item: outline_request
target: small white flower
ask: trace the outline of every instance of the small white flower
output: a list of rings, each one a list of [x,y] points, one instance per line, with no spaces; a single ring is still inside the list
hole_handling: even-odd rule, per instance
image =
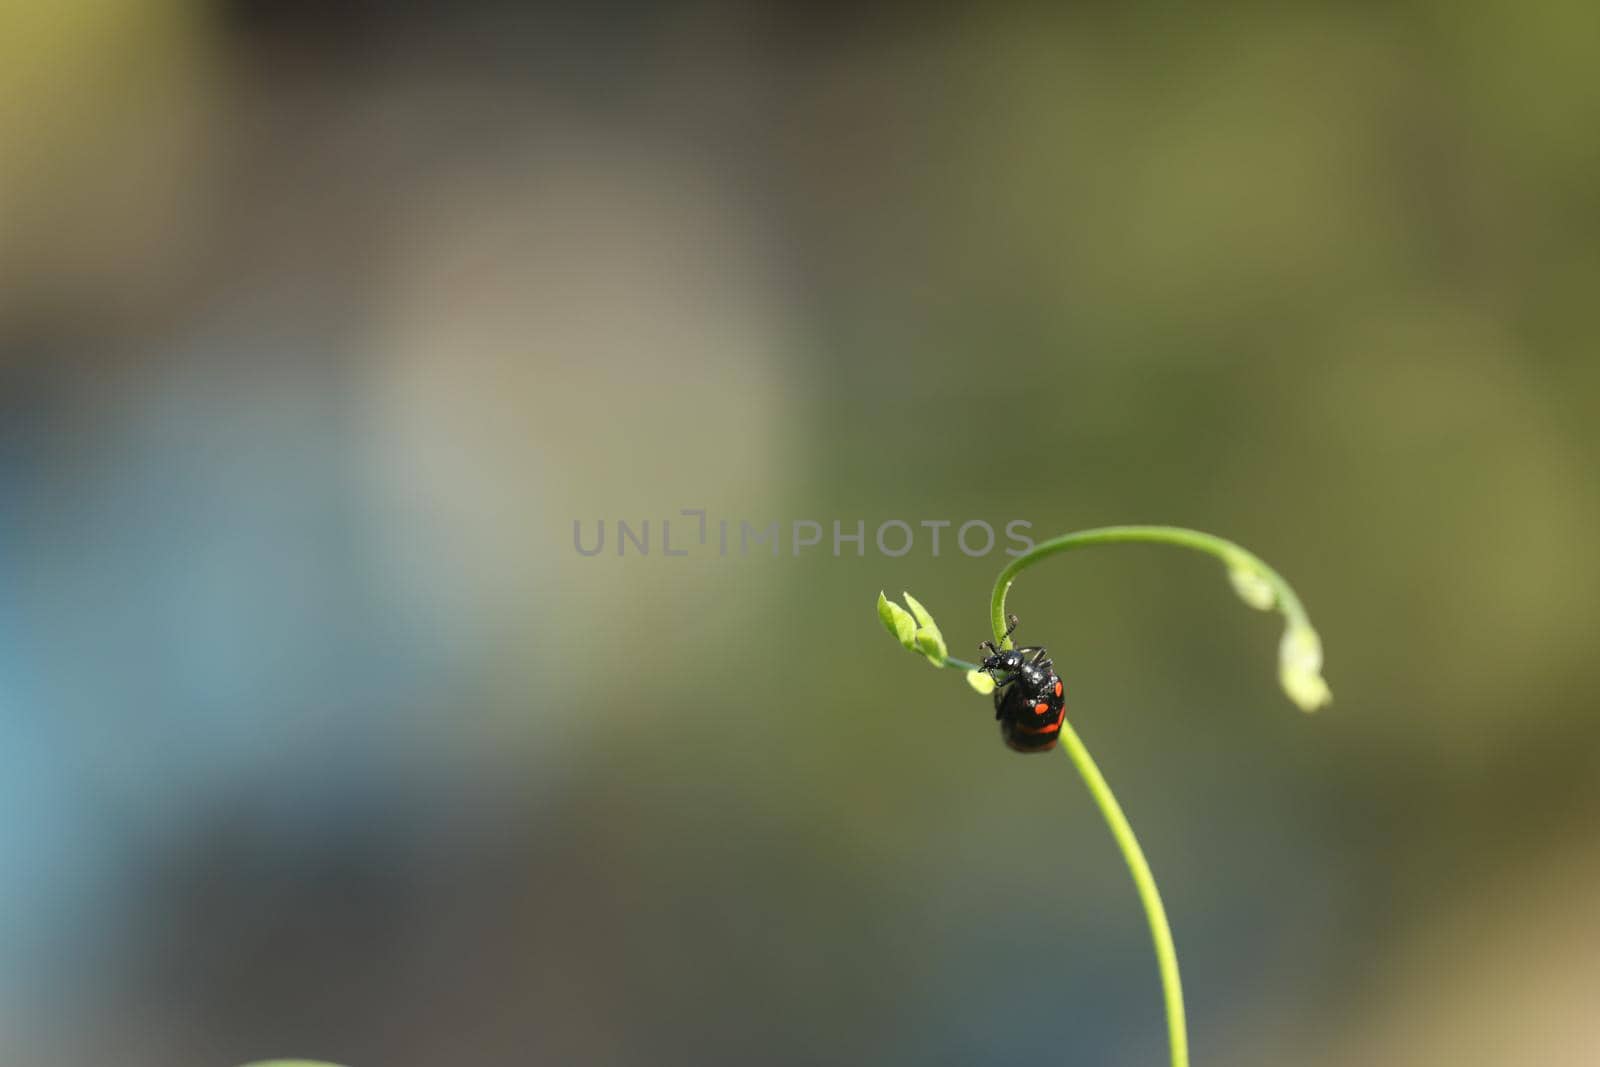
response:
[[[1308,625],[1290,626],[1280,642],[1279,668],[1281,685],[1291,700],[1304,711],[1311,712],[1331,702],[1333,694],[1321,674],[1322,650],[1319,637]]]

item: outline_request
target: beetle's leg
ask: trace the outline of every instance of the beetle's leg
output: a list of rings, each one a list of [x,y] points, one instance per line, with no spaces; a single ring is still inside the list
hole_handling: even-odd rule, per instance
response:
[[[1008,626],[1003,639],[1009,639],[1011,635],[1018,627],[1018,617],[1014,614],[1008,614],[1007,619]]]

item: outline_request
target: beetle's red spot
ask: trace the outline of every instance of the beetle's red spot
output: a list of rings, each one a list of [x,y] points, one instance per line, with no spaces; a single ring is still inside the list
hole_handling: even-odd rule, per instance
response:
[[[1036,715],[1044,715],[1049,711],[1048,703],[1041,702],[1035,705],[1034,711]]]
[[[1055,694],[1059,699],[1063,694],[1063,684],[1059,679],[1055,686]]]

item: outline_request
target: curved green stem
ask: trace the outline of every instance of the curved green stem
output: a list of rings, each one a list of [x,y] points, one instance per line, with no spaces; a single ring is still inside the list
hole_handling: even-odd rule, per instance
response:
[[[997,578],[991,596],[991,624],[997,641],[1010,648],[1011,642],[1004,637],[1006,626],[1006,596],[1016,576],[1032,565],[1051,555],[1077,548],[1101,544],[1140,542],[1172,544],[1206,553],[1219,559],[1235,571],[1242,570],[1258,575],[1272,590],[1275,603],[1285,616],[1291,629],[1311,629],[1308,617],[1298,597],[1285,579],[1257,556],[1237,544],[1209,534],[1180,527],[1131,525],[1097,528],[1069,534],[1043,541],[1005,567]]]
[[[1154,876],[1130,823],[1106,780],[1071,724],[1064,720],[1059,733],[1062,744],[1095,801],[1126,862],[1145,911],[1156,955],[1165,1004],[1172,1067],[1188,1067],[1189,1061],[1185,1011],[1177,955],[1170,927]]]
[[[1210,554],[1227,564],[1237,592],[1253,606],[1264,609],[1278,607],[1289,624],[1280,648],[1280,676],[1286,692],[1307,712],[1327,702],[1330,696],[1320,674],[1321,645],[1298,597],[1286,581],[1256,555],[1229,541],[1202,532],[1167,526],[1115,526],[1076,532],[1044,541],[1010,563],[998,576],[991,597],[991,623],[996,641],[1008,648],[1006,596],[1017,574],[1050,555],[1089,545],[1136,542],[1173,544]],[[1186,1019],[1178,962],[1170,927],[1152,871],[1127,818],[1105,778],[1071,724],[1063,720],[1059,739],[1096,803],[1127,864],[1145,911],[1157,959],[1166,1010],[1172,1067],[1189,1067]]]

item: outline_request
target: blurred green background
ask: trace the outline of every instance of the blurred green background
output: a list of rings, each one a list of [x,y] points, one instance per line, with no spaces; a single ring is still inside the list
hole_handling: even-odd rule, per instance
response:
[[[1600,1061],[1600,727],[1595,612],[1600,393],[1600,17],[1593,3],[850,8],[840,5],[191,4],[0,4],[0,1036],[0,1061],[34,1065],[223,1065],[290,1054],[371,1065],[1164,1063],[1164,1029],[1147,935],[1122,863],[1065,758],[1005,752],[983,699],[896,649],[873,615],[877,591],[911,589],[937,616],[958,655],[986,636],[987,588],[1005,556],[851,554],[578,556],[571,523],[673,518],[688,507],[737,522],[1032,521],[1034,537],[1113,521],[1191,524],[1250,545],[1296,583],[1324,637],[1335,706],[1308,719],[1274,685],[1277,625],[1237,604],[1214,563],[1165,548],[1110,548],[1051,560],[1022,579],[1011,604],[1068,680],[1069,712],[1126,804],[1164,888],[1185,970],[1196,1064],[1591,1065]]]

